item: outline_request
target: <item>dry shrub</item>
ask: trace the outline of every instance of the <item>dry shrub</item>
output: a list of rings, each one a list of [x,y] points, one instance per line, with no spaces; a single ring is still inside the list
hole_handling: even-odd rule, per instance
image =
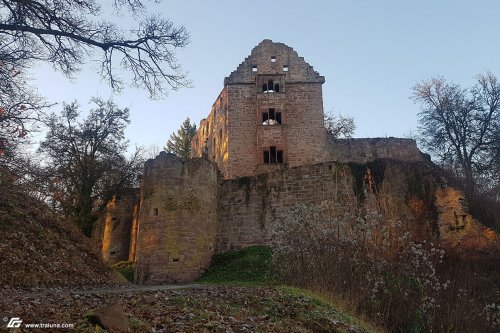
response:
[[[319,207],[298,205],[288,210],[278,211],[274,226],[273,235],[275,252],[273,259],[274,267],[285,282],[346,300],[352,308],[393,332],[491,332],[499,329],[500,313],[498,290],[486,269],[471,263],[456,255],[446,254],[444,249],[422,238],[418,240],[415,226],[423,221],[412,221],[410,216],[396,213],[399,209],[390,206],[391,198],[370,196],[362,209],[354,202],[350,204],[331,202],[325,202]],[[493,272],[498,271],[498,265],[487,268]]]

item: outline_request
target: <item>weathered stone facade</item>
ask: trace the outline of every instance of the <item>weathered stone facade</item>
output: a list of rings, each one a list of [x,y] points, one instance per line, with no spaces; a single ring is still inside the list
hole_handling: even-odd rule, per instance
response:
[[[93,238],[98,241],[103,260],[111,264],[121,261],[133,261],[135,257],[135,236],[138,222],[137,217],[137,213],[139,208],[140,192],[138,189],[129,192],[117,194],[107,203],[105,214],[100,219],[94,232]]]
[[[192,157],[205,156],[216,163],[226,179],[256,174],[279,169],[281,163],[291,167],[316,163],[325,160],[325,137],[326,133],[323,124],[322,84],[326,81],[291,48],[281,43],[275,43],[269,40],[264,40],[252,50],[251,54],[224,81],[224,87],[213,106],[208,118],[201,121],[198,131],[192,142]]]
[[[110,202],[104,225],[102,248],[103,256],[111,262],[111,251],[120,254],[112,260],[124,260],[127,244],[130,244],[128,258],[136,262],[136,283],[153,284],[194,281],[208,267],[213,253],[258,244],[270,244],[273,226],[281,213],[298,204],[317,206],[329,201],[341,205],[354,205],[359,210],[369,209],[370,203],[386,201],[386,208],[398,212],[403,220],[418,220],[420,230],[430,237],[444,237],[448,220],[456,214],[461,222],[465,213],[450,206],[446,194],[431,162],[418,149],[414,140],[397,138],[353,139],[338,140],[328,137],[323,122],[322,85],[325,80],[292,49],[284,44],[263,40],[239,67],[224,80],[224,87],[213,106],[208,118],[201,121],[198,131],[192,142],[192,159],[184,162],[174,155],[163,152],[154,159],[148,160],[145,165],[139,206],[135,201]],[[126,217],[127,224],[118,225],[112,221],[119,213]],[[463,227],[459,224],[452,226],[458,231]],[[436,216],[436,206],[440,215]]]
[[[380,159],[365,163],[350,163],[328,162],[282,170],[254,176],[223,181],[219,189],[217,236],[216,243],[218,252],[241,248],[255,244],[270,244],[274,220],[279,220],[278,215],[299,204],[319,206],[326,202],[332,202],[346,206],[365,206],[367,197],[380,198],[387,195],[391,196],[391,203],[396,206],[398,212],[408,217],[428,219],[428,228],[432,225],[432,217],[421,214],[413,208],[417,201],[427,214],[434,199],[433,193],[438,183],[424,162],[409,162]],[[366,177],[368,171],[373,177],[369,184]],[[415,184],[419,184],[417,189]]]
[[[365,163],[380,158],[394,159],[396,160],[417,162],[425,160],[425,155],[420,152],[416,144],[415,140],[411,139],[397,138],[364,138],[338,139],[327,137],[327,152],[328,160],[333,160],[341,162],[350,162]]]
[[[175,155],[163,152],[153,160],[148,160],[145,165],[141,195],[141,206],[139,214],[139,226],[136,244],[136,282],[140,284],[170,283],[191,281],[198,277],[209,264],[215,247],[217,193],[218,187],[218,171],[212,163],[205,159],[192,159],[184,163]]]

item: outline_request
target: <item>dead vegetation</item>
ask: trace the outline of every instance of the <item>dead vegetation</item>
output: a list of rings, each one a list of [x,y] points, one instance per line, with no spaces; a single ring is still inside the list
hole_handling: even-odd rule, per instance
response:
[[[0,231],[2,238],[0,245],[0,261],[2,265],[0,272],[0,285],[6,289],[14,287],[28,288],[54,286],[72,286],[124,284],[112,270],[103,265],[97,253],[91,249],[90,241],[71,223],[63,221],[56,215],[42,202],[26,194],[21,186],[16,185],[15,180],[4,170],[0,170]]]
[[[389,205],[390,199],[380,194],[376,196],[372,194],[366,198],[365,206],[360,209],[354,201],[351,205],[340,205],[334,202],[325,202],[322,207],[311,207],[300,205],[283,214],[283,218],[276,224],[274,265],[286,283],[314,291],[332,299],[339,299],[359,315],[363,315],[391,332],[498,332],[500,321],[500,262],[498,258],[498,237],[492,238],[488,246],[483,246],[475,251],[470,246],[465,252],[461,249],[445,248],[418,233],[415,227],[424,222],[399,213]]]
[[[23,295],[7,293],[0,300],[0,314],[6,306],[10,309],[11,314],[21,318],[24,323],[48,322],[55,323],[71,323],[75,325],[71,332],[95,332],[100,330],[86,318],[91,311],[105,305],[116,304],[123,309],[128,322],[130,332],[236,332],[240,333],[253,332],[269,332],[280,333],[301,332],[305,333],[320,332],[373,332],[372,328],[368,328],[334,307],[316,298],[294,289],[260,288],[217,286],[199,286],[194,288],[171,290],[134,291],[91,293],[77,293],[62,289],[49,295]]]

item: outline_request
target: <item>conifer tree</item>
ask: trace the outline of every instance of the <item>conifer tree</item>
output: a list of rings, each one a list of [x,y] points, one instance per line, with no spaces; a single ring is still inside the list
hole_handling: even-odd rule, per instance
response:
[[[196,132],[196,125],[191,123],[188,116],[176,133],[178,134],[172,133],[165,147],[165,151],[175,154],[185,161],[190,158],[190,153],[191,141],[194,136]]]

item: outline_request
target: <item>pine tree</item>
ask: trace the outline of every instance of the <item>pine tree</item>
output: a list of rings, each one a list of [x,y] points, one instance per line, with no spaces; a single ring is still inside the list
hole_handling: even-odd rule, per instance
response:
[[[172,133],[165,147],[165,151],[175,154],[185,161],[190,158],[190,153],[191,141],[194,136],[196,132],[196,125],[190,123],[189,116],[183,123],[177,132],[178,134]]]

